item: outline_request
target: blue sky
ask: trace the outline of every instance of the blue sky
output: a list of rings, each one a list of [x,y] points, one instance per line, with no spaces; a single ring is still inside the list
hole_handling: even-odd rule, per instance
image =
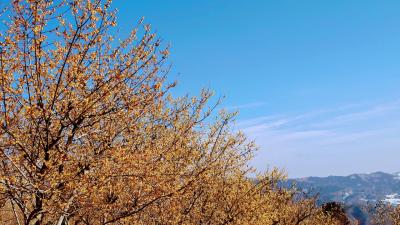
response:
[[[143,15],[166,44],[171,44],[171,63],[173,67],[170,76],[180,81],[175,93],[180,94],[186,93],[195,94],[203,87],[214,89],[217,96],[227,96],[223,106],[231,110],[241,110],[237,119],[236,128],[243,129],[248,136],[256,140],[261,149],[251,164],[262,170],[275,166],[285,168],[290,177],[338,175],[379,171],[391,172],[400,171],[400,26],[400,1],[344,0],[329,1],[311,0],[300,1],[296,0],[228,0],[161,0],[129,1],[115,0],[113,4],[119,11],[119,24],[121,36],[135,25]]]

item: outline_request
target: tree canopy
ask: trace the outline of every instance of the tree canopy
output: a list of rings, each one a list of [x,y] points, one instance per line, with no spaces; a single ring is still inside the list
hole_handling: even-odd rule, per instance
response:
[[[110,0],[45,0],[14,0],[2,10],[3,23],[0,34],[0,215],[2,223],[9,224],[215,224],[340,224],[340,222],[317,206],[314,198],[298,198],[295,190],[279,188],[279,183],[284,177],[282,173],[275,169],[260,175],[255,179],[248,178],[257,171],[247,165],[257,147],[241,133],[233,131],[230,125],[235,115],[227,112],[213,113],[216,106],[208,103],[212,93],[204,89],[198,97],[171,97],[168,91],[176,85],[167,81],[169,66],[165,64],[169,51],[147,25],[140,21],[125,39],[115,40],[116,13],[112,9]]]

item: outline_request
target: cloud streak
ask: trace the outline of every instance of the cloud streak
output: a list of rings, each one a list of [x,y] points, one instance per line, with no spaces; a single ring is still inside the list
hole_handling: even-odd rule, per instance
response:
[[[355,164],[351,165],[349,160],[362,158],[365,151],[367,158],[371,160],[380,158],[380,151],[388,151],[400,159],[400,153],[394,150],[400,150],[400,140],[397,136],[400,132],[400,100],[372,105],[360,104],[348,105],[330,109],[318,110],[296,115],[277,116],[275,115],[249,119],[237,122],[236,127],[255,140],[262,148],[255,161],[255,165],[263,169],[267,164],[287,167],[290,176],[291,171],[296,176],[309,175],[314,172],[306,165],[329,161],[326,166],[333,162],[340,164],[349,161],[347,166],[359,168],[360,171],[368,171],[368,165]],[[322,175],[330,174],[331,168],[323,168],[319,171]],[[342,170],[352,174],[351,168]],[[312,157],[295,157],[300,155],[308,155]],[[300,162],[303,168],[298,168]],[[382,162],[380,167],[385,167]],[[377,168],[380,166],[375,162]],[[396,168],[386,168],[390,170]]]

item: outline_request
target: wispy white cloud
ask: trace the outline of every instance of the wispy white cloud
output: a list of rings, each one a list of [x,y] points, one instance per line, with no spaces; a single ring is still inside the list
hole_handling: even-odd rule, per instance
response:
[[[302,113],[303,114],[289,115],[270,115],[253,118],[248,119],[239,121],[236,124],[237,129],[248,131],[259,131],[263,129],[269,129],[273,128],[277,129],[281,128],[286,125],[287,125],[291,128],[297,127],[305,125],[311,127],[311,125],[315,126],[323,122],[326,123],[332,121],[332,119],[337,120],[341,120],[340,116],[346,116],[347,113],[352,112],[355,108],[360,107],[360,104],[349,104],[347,105],[339,106],[325,109],[321,109]]]
[[[340,125],[353,123],[357,121],[368,120],[366,121],[376,118],[383,117],[394,112],[400,111],[400,101],[395,101],[393,102],[384,103],[368,107],[360,110],[355,110],[357,111],[351,110],[334,116],[328,120],[317,122],[311,125],[315,127],[339,126]]]
[[[262,160],[267,161],[277,165],[284,166],[288,171],[296,174],[300,164],[304,166],[309,166],[317,163],[324,162],[328,165],[334,162],[338,164],[347,162],[348,158],[354,158],[371,157],[371,160],[377,158],[382,157],[380,151],[387,151],[395,149],[400,150],[400,139],[396,137],[400,132],[400,101],[393,101],[373,105],[363,104],[356,104],[339,107],[334,107],[330,109],[318,110],[295,115],[275,116],[277,115],[267,116],[237,122],[237,128],[242,130],[259,144],[261,148],[259,155],[255,160],[259,165]],[[307,155],[311,157],[295,157],[299,155]],[[361,165],[355,164],[360,167],[368,167],[368,165]],[[342,156],[338,156],[346,153],[346,157]],[[377,163],[380,161],[372,161],[372,163]],[[400,152],[396,155],[400,158]]]
[[[361,107],[357,106],[346,106],[308,112],[301,114],[289,116],[281,116],[273,115],[255,118],[239,121],[237,123],[237,128],[242,130],[250,134],[267,131],[269,132],[274,131],[278,131],[295,132],[293,133],[317,130],[337,130],[341,128],[348,127],[348,125],[354,125],[360,121],[366,122],[363,124],[368,126],[368,121],[379,119],[383,122],[386,120],[386,116],[394,114],[395,115],[400,115],[400,101],[394,101],[396,102],[391,102],[368,106]],[[353,127],[353,130],[357,130],[358,125]]]

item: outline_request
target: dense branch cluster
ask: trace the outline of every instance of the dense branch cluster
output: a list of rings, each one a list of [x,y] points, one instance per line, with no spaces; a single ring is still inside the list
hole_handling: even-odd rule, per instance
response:
[[[373,225],[384,225],[382,224],[389,225],[400,225],[400,205],[396,206],[391,205],[387,203],[380,203],[368,206],[368,210],[367,210],[372,216],[371,217],[370,224]]]
[[[126,39],[114,40],[115,12],[111,10],[111,1],[99,0],[14,0],[1,12],[5,22],[1,24],[0,43],[0,217],[3,224],[223,224],[342,224],[334,217],[317,206],[313,198],[295,198],[295,191],[279,188],[278,183],[283,177],[279,171],[273,170],[254,179],[249,179],[249,174],[255,171],[246,165],[256,148],[240,133],[235,133],[229,126],[234,115],[222,112],[213,119],[213,107],[207,103],[211,95],[209,91],[202,91],[199,97],[173,98],[167,93],[176,83],[167,83],[166,76],[168,69],[164,64],[169,51],[141,20]]]

